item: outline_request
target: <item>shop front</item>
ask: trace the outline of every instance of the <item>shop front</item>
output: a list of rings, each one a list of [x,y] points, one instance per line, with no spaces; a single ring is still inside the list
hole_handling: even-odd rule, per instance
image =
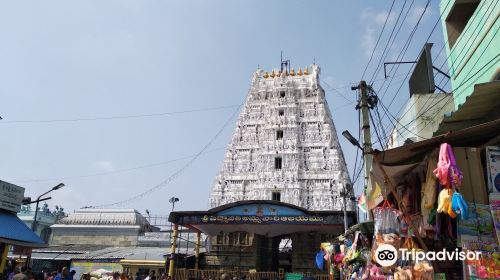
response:
[[[7,272],[6,268],[8,252],[11,250],[19,254],[30,256],[32,248],[38,248],[46,246],[43,240],[38,236],[19,219],[16,215],[20,210],[24,196],[24,188],[0,180],[0,264],[0,274]],[[14,268],[8,268],[12,270]]]
[[[323,245],[321,251],[327,261],[342,272],[343,279],[452,279],[500,279],[500,263],[497,237],[494,226],[498,224],[498,193],[491,184],[495,185],[495,181],[490,182],[492,165],[498,166],[498,161],[492,162],[495,155],[490,152],[499,150],[500,120],[490,122],[445,134],[427,140],[384,151],[375,151],[367,188],[362,198],[360,207],[370,212],[373,218],[373,228],[369,230],[352,229],[341,239]]]

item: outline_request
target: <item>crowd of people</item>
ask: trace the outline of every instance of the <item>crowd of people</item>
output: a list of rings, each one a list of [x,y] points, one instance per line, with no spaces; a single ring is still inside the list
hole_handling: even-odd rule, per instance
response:
[[[8,268],[2,279],[9,280],[78,280],[74,278],[76,271],[69,271],[67,267],[63,267],[57,271],[49,272],[47,268],[43,268],[41,272],[34,272],[29,268],[24,266],[22,267],[17,267],[13,266]]]

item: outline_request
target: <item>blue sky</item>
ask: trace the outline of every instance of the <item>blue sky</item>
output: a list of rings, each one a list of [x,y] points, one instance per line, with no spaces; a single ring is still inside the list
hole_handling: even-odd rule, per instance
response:
[[[348,87],[359,80],[393,1],[202,1],[0,1],[0,117],[0,179],[25,187],[27,196],[35,197],[62,181],[66,187],[53,193],[51,202],[72,211],[83,206],[107,204],[126,199],[157,185],[181,167],[213,137],[245,97],[249,88],[252,74],[259,66],[266,70],[279,67],[281,49],[295,67],[318,63],[322,70],[322,79],[338,134],[347,129],[357,134],[357,113],[354,108],[355,93]],[[208,196],[236,121],[230,124],[202,156],[169,184],[140,199],[119,206],[165,215],[169,211],[168,198],[175,195],[181,199],[176,208],[182,210],[201,210],[207,207]],[[414,60],[439,16],[438,1],[431,2],[403,60]],[[395,61],[427,1],[415,0],[391,51],[387,59]],[[403,3],[397,0],[385,31],[366,76],[371,76]],[[391,111],[395,114],[409,96],[406,84],[397,92],[403,76],[396,76],[394,86],[388,89],[387,102],[396,95]],[[48,121],[151,114],[218,107],[226,108],[208,111],[145,117],[62,122]],[[340,137],[351,175],[355,156],[355,148]],[[443,45],[441,24],[431,37],[436,55]],[[376,77],[375,88],[382,83],[382,70]],[[406,74],[410,66],[402,66],[396,75]],[[443,51],[437,59],[439,65],[445,57]]]

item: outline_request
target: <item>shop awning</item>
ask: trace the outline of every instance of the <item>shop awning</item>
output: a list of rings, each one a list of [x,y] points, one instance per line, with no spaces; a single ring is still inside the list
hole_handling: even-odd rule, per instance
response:
[[[426,153],[434,149],[439,147],[440,144],[445,142],[455,147],[467,147],[483,145],[492,139],[500,136],[500,119],[496,119],[496,120],[459,130],[440,135],[429,139],[406,145],[377,153],[379,161],[384,165],[391,166],[416,163],[421,162]]]
[[[476,125],[496,119],[500,118],[500,110],[497,109],[500,107],[500,81],[494,81],[492,82],[484,83],[475,85],[473,93],[467,97],[466,102],[461,105],[457,110],[450,115],[445,117],[439,126],[437,131],[434,134],[437,135],[452,131],[458,130]]]
[[[0,242],[6,243],[11,245],[15,245],[29,247],[33,248],[44,247],[46,246],[45,242],[29,228],[13,213],[5,211],[0,211]]]

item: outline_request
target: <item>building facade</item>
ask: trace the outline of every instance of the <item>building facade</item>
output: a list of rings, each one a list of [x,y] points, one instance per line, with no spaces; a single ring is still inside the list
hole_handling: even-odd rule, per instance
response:
[[[408,143],[416,142],[431,138],[446,114],[453,111],[454,107],[452,94],[441,94],[428,93],[424,94],[413,94],[410,98],[402,112],[404,112],[398,119],[390,135],[387,145],[389,149],[401,146]]]
[[[56,223],[56,222],[59,217],[64,214],[63,212],[53,211],[50,210],[47,204],[45,204],[37,211],[37,224],[35,233],[39,236],[48,244],[52,231],[51,226]],[[33,224],[35,215],[35,210],[31,209],[30,205],[22,206],[20,211],[17,215],[29,228],[33,228]]]
[[[215,180],[209,203],[210,208],[242,200],[276,200],[302,207],[308,210],[343,210],[341,192],[345,187],[349,195],[353,193],[343,154],[340,146],[324,92],[319,83],[320,68],[316,65],[312,65],[296,72],[292,69],[274,70],[270,73],[258,69],[253,75],[253,79],[246,101],[238,119],[235,131],[226,151],[221,169]]]
[[[62,219],[56,224],[52,225],[51,245],[65,245],[69,244],[76,245],[94,245],[117,246],[137,246],[139,237],[146,232],[160,230],[151,226],[145,217],[140,214],[137,210],[131,209],[79,209]]]
[[[500,25],[499,15],[500,11],[500,6],[496,0],[474,0],[470,1],[454,0],[442,0],[440,6],[442,17],[442,23],[446,45],[448,60],[449,73],[451,77],[451,84],[453,91],[455,109],[465,102],[467,97],[473,93],[475,84],[479,84],[494,81],[500,78],[499,71],[500,69],[498,51],[500,48],[500,40],[498,40]]]

